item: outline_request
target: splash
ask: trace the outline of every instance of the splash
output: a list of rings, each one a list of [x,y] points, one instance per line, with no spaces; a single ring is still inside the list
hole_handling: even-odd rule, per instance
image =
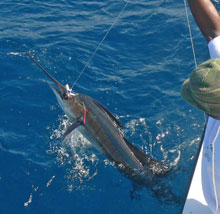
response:
[[[55,177],[56,176],[52,176],[52,178],[47,182],[46,187],[49,187],[54,179]]]
[[[153,158],[164,162],[170,166],[171,167],[178,165],[181,155],[181,150],[182,149],[177,146],[170,148],[167,146],[169,142],[173,135],[178,134],[180,131],[178,127],[167,127],[167,126],[163,124],[166,122],[164,118],[160,118],[159,120],[155,121],[155,124],[148,124],[148,122],[146,118],[141,118],[137,119],[133,119],[131,120],[127,123],[125,125],[126,130],[125,131],[127,136],[134,137],[135,137],[135,142],[137,147],[140,147],[140,149]],[[157,132],[155,133],[151,130],[155,130],[156,127]],[[163,127],[165,126],[166,128]]]
[[[33,198],[32,194],[32,192],[29,197],[29,200],[26,202],[24,204],[25,207],[30,206],[28,205],[32,203],[32,196]]]
[[[7,53],[7,55],[22,56],[21,55],[21,53],[15,52],[11,52]]]
[[[50,152],[56,154],[56,160],[60,166],[64,166],[66,170],[66,174],[64,176],[67,181],[67,189],[68,191],[84,189],[87,188],[86,183],[92,179],[96,176],[98,172],[97,167],[99,160],[94,149],[93,145],[82,135],[80,131],[80,127],[75,130],[62,142],[62,137],[65,132],[66,128],[71,124],[66,116],[63,116],[58,119],[59,120],[59,124],[58,128],[54,130],[50,137],[52,141],[51,145]]]
[[[35,189],[33,184],[32,186],[33,190],[30,194],[28,201],[24,203],[24,207],[27,207],[32,203],[33,199],[33,193],[38,191],[39,187],[35,187]]]

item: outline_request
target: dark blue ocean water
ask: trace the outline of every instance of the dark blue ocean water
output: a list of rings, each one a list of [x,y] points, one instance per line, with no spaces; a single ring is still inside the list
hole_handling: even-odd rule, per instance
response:
[[[45,1],[35,0],[5,0],[0,2],[0,102],[1,106],[0,117],[0,213],[31,213],[61,213],[88,214],[92,213],[137,214],[141,213],[156,214],[178,214],[181,208],[205,121],[203,114],[186,104],[181,98],[179,93],[182,82],[187,78],[194,67],[194,63],[183,2],[171,0],[155,1],[136,1],[130,2],[91,61],[74,88],[77,92],[87,94],[100,102],[119,118],[122,123],[126,138],[153,158],[163,161],[175,169],[165,178],[161,178],[159,182],[164,182],[181,201],[161,201],[150,188],[136,189],[137,198],[132,199],[130,194],[133,188],[131,182],[116,170],[113,165],[76,131],[68,141],[62,142],[62,135],[68,122],[46,82],[47,78],[25,54],[22,47],[31,53],[56,78],[64,84],[68,83],[72,85],[109,28],[125,5],[125,1],[105,0],[88,1],[54,0]],[[190,14],[190,19],[198,64],[209,58],[206,42],[196,26]],[[157,182],[151,182],[150,186],[157,188]]]

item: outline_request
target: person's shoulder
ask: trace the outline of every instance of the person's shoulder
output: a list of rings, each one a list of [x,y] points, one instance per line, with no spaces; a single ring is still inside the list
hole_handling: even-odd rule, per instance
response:
[[[209,41],[208,46],[211,59],[212,58],[220,58],[220,35],[216,37]]]
[[[219,44],[220,42],[220,35],[219,35],[215,37],[208,42],[208,45],[212,45]]]

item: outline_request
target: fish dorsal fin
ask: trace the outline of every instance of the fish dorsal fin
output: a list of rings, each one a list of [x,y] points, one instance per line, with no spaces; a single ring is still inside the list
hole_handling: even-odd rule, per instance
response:
[[[93,100],[96,105],[106,112],[111,119],[115,122],[117,126],[121,128],[123,126],[121,122],[106,108],[100,103],[98,101],[94,100]]]

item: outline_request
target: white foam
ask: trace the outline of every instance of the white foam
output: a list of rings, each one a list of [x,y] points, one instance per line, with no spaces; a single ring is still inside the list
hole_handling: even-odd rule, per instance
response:
[[[15,52],[10,52],[6,54],[9,55],[21,56],[21,53]]]
[[[62,116],[64,117],[59,118],[59,124],[58,128],[54,130],[50,137],[51,140],[54,140],[54,144],[51,145],[50,153],[54,153],[58,156],[56,158],[59,164],[63,165],[67,168],[65,177],[68,182],[68,191],[71,191],[76,188],[78,189],[81,187],[85,188],[84,183],[89,180],[90,180],[96,176],[98,172],[96,167],[99,161],[95,153],[91,151],[93,147],[90,141],[85,138],[81,132],[82,131],[80,127],[76,129],[66,137],[65,141],[62,141],[63,134],[64,134],[67,127],[71,124],[66,116]],[[77,185],[73,184],[77,183]]]

